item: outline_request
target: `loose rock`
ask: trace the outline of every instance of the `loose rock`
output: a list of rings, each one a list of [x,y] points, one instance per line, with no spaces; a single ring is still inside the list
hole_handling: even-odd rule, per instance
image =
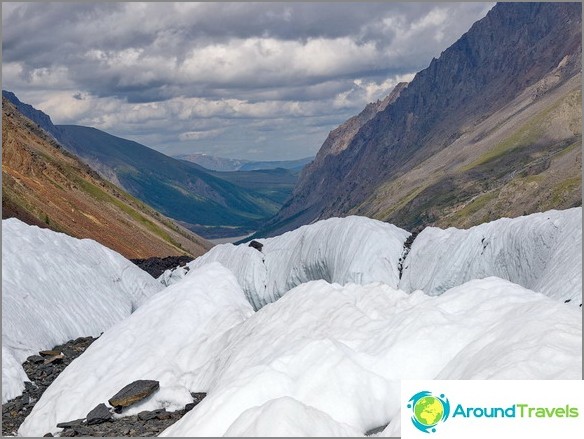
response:
[[[38,352],[40,355],[46,357],[53,357],[57,356],[62,355],[62,352],[59,350],[46,350]]]
[[[112,419],[112,414],[108,407],[103,403],[101,403],[92,410],[87,414],[87,425],[93,425],[102,423],[108,421]]]
[[[80,419],[58,423],[57,426],[59,428],[71,428],[76,426],[81,425],[85,422],[85,418],[80,418]]]
[[[25,387],[22,395],[2,405],[2,436],[15,436],[18,429],[24,420],[30,413],[35,405],[46,389],[65,368],[72,361],[85,351],[90,344],[96,339],[92,337],[81,337],[76,339],[55,347],[51,350],[42,352],[47,353],[63,354],[63,358],[59,361],[54,361],[44,365],[45,360],[51,356],[32,355],[23,363],[23,367],[30,380],[24,383]]]
[[[159,389],[159,382],[154,380],[138,380],[129,384],[123,388],[110,399],[108,401],[110,405],[116,408],[125,407],[129,406],[149,396],[157,390]]]
[[[253,248],[261,252],[263,247],[263,244],[257,241],[253,240],[249,243],[249,245],[248,246]]]

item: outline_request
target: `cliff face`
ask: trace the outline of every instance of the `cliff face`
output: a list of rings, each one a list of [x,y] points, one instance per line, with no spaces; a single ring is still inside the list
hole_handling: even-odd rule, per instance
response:
[[[270,235],[319,219],[356,213],[394,222],[406,228],[437,223],[448,212],[461,210],[475,197],[480,196],[491,186],[502,187],[513,171],[528,166],[547,152],[556,152],[580,143],[579,80],[581,69],[581,3],[502,3],[496,5],[484,18],[473,25],[470,30],[415,77],[394,101],[363,124],[351,138],[345,148],[333,149],[334,139],[328,138],[314,163],[305,170],[291,198],[268,226]],[[563,107],[564,114],[548,124],[550,111]],[[493,160],[506,160],[505,173],[498,172]],[[425,200],[416,207],[417,196],[433,185]],[[468,182],[477,180],[486,183],[468,188]],[[418,176],[416,182],[404,178],[413,172]],[[504,216],[509,213],[502,208],[492,215]],[[565,128],[561,137],[553,134],[560,126]],[[427,163],[430,159],[441,154],[439,163]],[[570,196],[567,205],[575,204],[577,196]],[[526,211],[540,210],[535,202]],[[573,151],[574,167],[578,166],[577,153]],[[513,170],[513,156],[521,160]],[[538,129],[527,126],[532,121]]]

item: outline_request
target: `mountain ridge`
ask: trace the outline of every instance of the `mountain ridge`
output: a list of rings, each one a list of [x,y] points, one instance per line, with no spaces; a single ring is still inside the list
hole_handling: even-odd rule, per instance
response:
[[[210,248],[212,244],[186,230],[100,177],[95,171],[68,152],[37,124],[26,117],[8,100],[3,99],[2,132],[2,208],[3,218],[16,217],[27,223],[65,233],[76,238],[91,238],[129,258],[143,258],[153,256],[201,255]]]
[[[497,5],[456,42],[446,50],[425,69],[419,72],[394,102],[363,125],[347,147],[336,155],[327,155],[319,166],[303,173],[293,195],[263,231],[263,236],[270,236],[319,219],[350,214],[364,214],[408,228],[434,224],[447,210],[462,209],[473,197],[483,195],[487,189],[480,185],[449,200],[460,189],[447,179],[431,192],[423,206],[416,206],[416,196],[425,189],[423,184],[390,188],[396,194],[391,203],[383,201],[383,187],[411,172],[419,165],[466,136],[471,137],[465,146],[472,144],[472,137],[481,137],[473,129],[524,93],[528,88],[547,81],[534,95],[525,97],[524,107],[534,103],[581,73],[581,4],[573,3],[551,4],[503,4]],[[576,128],[565,135],[563,149],[581,142],[581,129]],[[445,163],[441,172],[448,174],[460,167],[460,161],[469,159],[461,156],[451,163]],[[498,174],[487,171],[475,177],[481,181],[502,182]],[[545,146],[532,148],[530,160],[535,161]],[[507,158],[526,152],[531,144],[518,147]],[[572,155],[577,167],[581,160],[581,153],[573,151]],[[496,215],[518,214],[501,207]],[[483,135],[499,128],[495,125],[483,128]],[[581,191],[581,182],[573,191],[576,199]],[[556,204],[558,208],[570,207],[576,200],[564,204]],[[582,120],[575,104],[573,118]],[[513,143],[512,133],[509,138],[498,141]],[[481,219],[495,219],[486,212]],[[397,205],[399,212],[386,212]],[[534,206],[526,206],[526,213],[533,211]],[[531,117],[537,120],[537,111]]]
[[[167,216],[199,234],[212,239],[218,232],[220,237],[227,232],[237,236],[256,230],[260,223],[277,212],[282,203],[251,188],[238,186],[236,178],[224,178],[194,163],[175,159],[139,143],[110,134],[95,128],[75,125],[54,125],[49,116],[29,105],[21,102],[13,93],[3,90],[3,96],[25,111],[31,119],[58,140],[63,147],[78,157],[106,179]]]

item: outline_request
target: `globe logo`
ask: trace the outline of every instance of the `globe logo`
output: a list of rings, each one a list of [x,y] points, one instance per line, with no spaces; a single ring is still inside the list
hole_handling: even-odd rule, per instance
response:
[[[436,425],[447,420],[450,412],[450,405],[448,400],[443,393],[435,397],[430,391],[421,391],[412,396],[408,402],[407,408],[412,411],[412,415],[411,419],[414,426],[419,430],[426,433],[436,432]]]

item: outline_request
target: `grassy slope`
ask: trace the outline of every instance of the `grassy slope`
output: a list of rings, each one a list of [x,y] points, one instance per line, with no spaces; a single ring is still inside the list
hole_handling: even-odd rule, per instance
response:
[[[99,163],[101,170],[106,167],[112,170],[121,185],[133,195],[167,215],[186,224],[198,224],[208,226],[248,227],[253,228],[262,220],[272,215],[279,207],[279,203],[260,192],[234,184],[209,172],[196,164],[174,159],[135,142],[113,136],[93,128],[74,126],[58,126],[64,132],[63,136],[68,148],[91,164]]]
[[[383,185],[368,201],[352,212],[392,222],[408,229],[413,229],[424,224],[443,226],[468,227],[505,216],[513,217],[542,210],[570,208],[581,204],[581,113],[582,97],[580,87],[566,88],[551,91],[545,98],[532,105],[520,106],[521,110],[513,112],[470,129],[465,135],[466,140],[421,164],[411,172]]]

